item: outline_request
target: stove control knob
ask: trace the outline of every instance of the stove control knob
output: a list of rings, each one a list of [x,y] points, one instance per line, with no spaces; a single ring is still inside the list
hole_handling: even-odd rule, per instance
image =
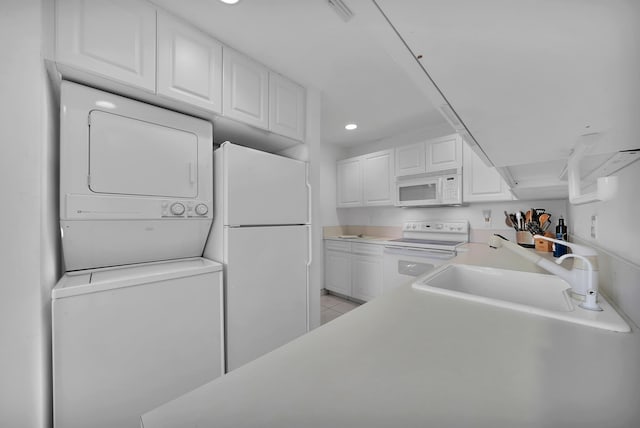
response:
[[[417,227],[416,224],[412,224],[412,226],[411,226],[414,231]]]
[[[196,204],[195,210],[196,214],[202,216],[206,215],[208,213],[208,209],[207,205],[203,204],[198,204],[197,206]]]
[[[173,215],[179,216],[183,215],[185,211],[185,207],[182,203],[176,202],[171,205],[170,210]]]
[[[443,225],[441,224],[437,224],[436,227],[436,229],[443,229]]]

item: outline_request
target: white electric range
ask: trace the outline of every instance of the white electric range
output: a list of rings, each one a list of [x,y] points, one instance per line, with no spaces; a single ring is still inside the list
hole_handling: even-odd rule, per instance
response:
[[[403,233],[402,238],[389,241],[384,248],[384,284],[385,292],[410,281],[436,268],[456,256],[459,247],[469,242],[469,223],[465,220],[449,220],[447,221],[416,221],[408,222],[403,225]]]

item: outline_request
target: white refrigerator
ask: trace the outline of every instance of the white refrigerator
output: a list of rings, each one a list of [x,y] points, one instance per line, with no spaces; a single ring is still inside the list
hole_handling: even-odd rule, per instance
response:
[[[214,181],[215,207],[214,222],[204,253],[204,257],[224,263],[226,370],[231,371],[307,332],[308,328],[308,298],[309,268],[311,261],[310,238],[310,187],[308,182],[307,163],[225,142],[214,153]]]

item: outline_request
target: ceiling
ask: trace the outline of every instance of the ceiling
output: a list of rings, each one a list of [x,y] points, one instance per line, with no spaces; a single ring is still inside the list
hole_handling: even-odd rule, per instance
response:
[[[305,86],[312,87],[322,92],[322,139],[324,143],[350,146],[378,140],[419,129],[442,127],[447,123],[417,86],[391,56],[387,44],[376,41],[392,31],[371,0],[345,0],[355,16],[347,23],[335,13],[325,0],[242,0],[232,7],[215,0],[153,0],[156,4],[183,18],[224,43],[248,55]],[[343,127],[350,122],[358,123],[358,130],[346,131]],[[396,48],[406,49],[398,40],[394,40]]]
[[[345,23],[323,0],[244,0],[232,7],[215,0],[153,0],[156,4],[185,19],[230,46],[297,81],[322,92],[322,142],[346,145],[362,144],[421,129],[436,128],[447,124],[436,107],[446,99],[494,165],[528,172],[536,165],[551,170],[556,176],[581,135],[596,132],[600,133],[598,152],[637,148],[640,118],[640,5],[637,0],[527,0],[344,0],[355,15]],[[345,123],[356,122],[360,128],[351,132],[344,130]]]

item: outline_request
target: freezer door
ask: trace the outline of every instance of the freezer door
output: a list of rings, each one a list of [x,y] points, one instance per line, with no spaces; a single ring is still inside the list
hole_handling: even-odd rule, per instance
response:
[[[223,155],[224,193],[226,211],[225,225],[304,224],[309,222],[309,197],[306,176],[306,163],[225,142],[220,149],[216,151],[216,156]]]
[[[307,332],[307,272],[308,250],[308,226],[272,226],[261,227],[225,228],[225,237],[227,244],[226,261],[226,314],[227,370],[232,370],[282,345]]]

